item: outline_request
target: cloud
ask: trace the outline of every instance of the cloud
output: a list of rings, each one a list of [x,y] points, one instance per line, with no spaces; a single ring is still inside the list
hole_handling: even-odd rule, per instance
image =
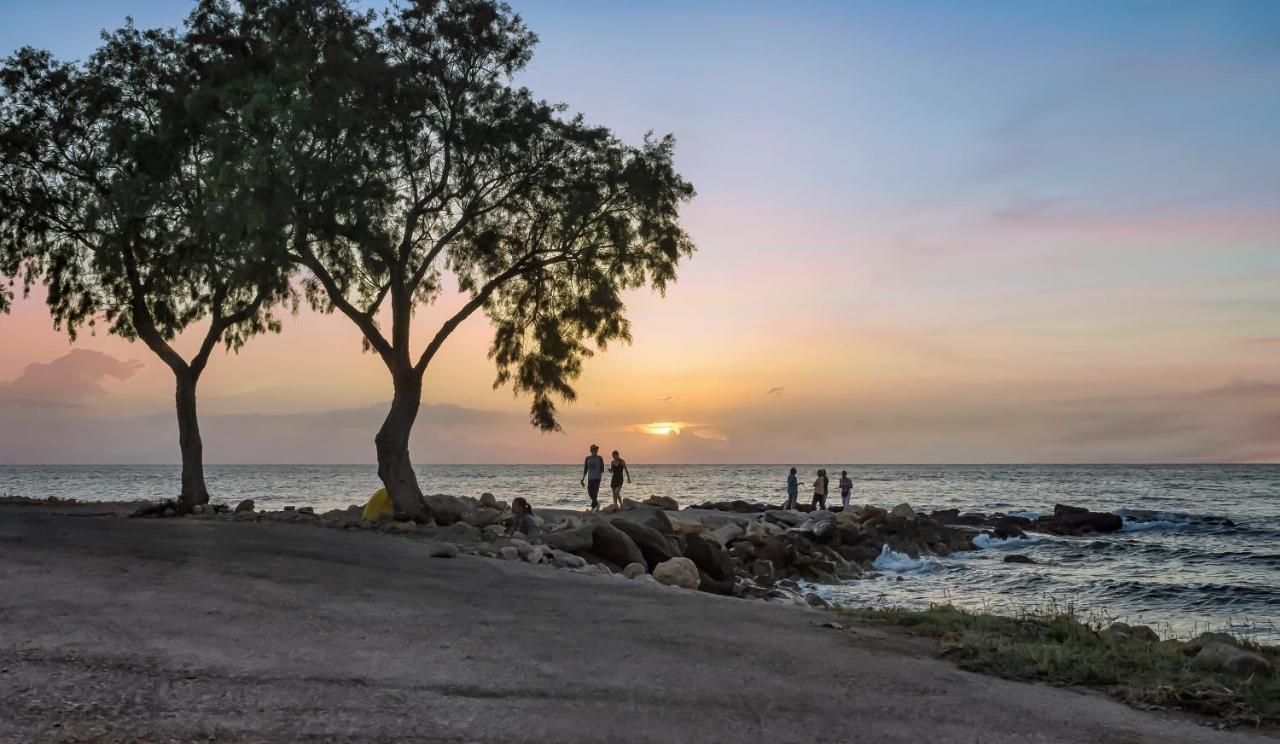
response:
[[[781,395],[784,391],[784,387],[778,386],[773,387],[766,391],[765,395],[777,397]]]
[[[670,402],[679,400],[678,396],[669,395],[658,399],[659,401],[664,402]]]
[[[1202,397],[1225,398],[1243,398],[1266,397],[1280,395],[1280,383],[1254,379],[1236,378],[1219,387],[1203,391],[1198,394]]]
[[[0,383],[0,402],[14,405],[77,406],[106,394],[103,383],[109,380],[127,380],[144,366],[139,360],[120,360],[103,353],[84,349],[74,349],[69,353],[50,362],[29,364],[20,376],[10,381]]]

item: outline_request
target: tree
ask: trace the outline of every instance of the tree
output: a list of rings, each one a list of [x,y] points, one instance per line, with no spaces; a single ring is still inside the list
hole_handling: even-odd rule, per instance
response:
[[[469,317],[482,310],[496,329],[490,354],[498,368],[497,381],[532,397],[531,422],[542,430],[557,430],[555,399],[574,400],[573,383],[592,347],[630,338],[622,292],[647,285],[662,291],[694,247],[678,223],[678,208],[694,191],[674,170],[672,138],[651,139],[635,148],[511,84],[530,59],[535,38],[508,6],[488,0],[407,0],[384,15],[359,14],[340,1],[264,0],[233,9],[215,0],[206,0],[190,24],[195,38],[229,54],[228,70],[259,69],[265,82],[245,84],[244,96],[270,112],[258,121],[272,121],[254,139],[273,144],[256,162],[269,164],[291,214],[291,258],[304,269],[307,297],[319,310],[339,312],[355,324],[389,371],[394,397],[375,440],[379,474],[398,510],[421,519],[428,514],[409,457],[409,438],[421,404],[425,372],[448,337]],[[418,350],[411,345],[414,312],[441,299],[447,273],[455,276],[462,303]]]
[[[18,282],[24,294],[44,283],[55,326],[74,339],[81,328],[105,324],[107,332],[142,342],[173,371],[182,466],[181,502],[185,508],[208,501],[196,404],[196,387],[217,345],[237,350],[253,335],[281,327],[272,310],[292,296],[278,231],[260,204],[264,194],[242,176],[246,171],[229,145],[245,125],[236,112],[222,108],[214,90],[199,83],[202,63],[173,32],[139,30],[131,25],[104,37],[102,46],[83,64],[59,63],[47,52],[24,48],[5,62],[0,77],[0,273],[11,278],[0,299],[6,307]],[[207,319],[202,337],[188,360],[174,348],[174,341],[183,331]]]

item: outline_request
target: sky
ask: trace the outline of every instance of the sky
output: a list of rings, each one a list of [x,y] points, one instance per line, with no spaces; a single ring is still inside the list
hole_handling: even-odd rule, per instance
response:
[[[699,250],[664,297],[638,291],[627,298],[635,341],[591,358],[558,434],[540,434],[527,425],[527,402],[493,387],[487,321],[477,316],[452,337],[426,376],[426,406],[416,425],[412,454],[418,462],[571,462],[593,441],[639,462],[1280,462],[1280,4],[1251,2],[896,3],[530,0],[511,3],[541,39],[521,83],[637,143],[647,131],[676,134],[676,165],[699,192],[681,215]],[[171,375],[145,347],[101,334],[70,341],[53,329],[40,295],[0,317],[0,463],[167,463],[177,461]],[[389,377],[346,318],[302,312],[277,336],[257,338],[237,354],[216,355],[201,382],[200,405],[207,462],[372,462],[372,437],[391,394]],[[30,44],[74,60],[93,50],[99,30],[132,15],[140,26],[179,24],[188,5],[176,0],[0,0],[0,53]],[[449,295],[417,321],[415,335],[424,338],[459,299]]]

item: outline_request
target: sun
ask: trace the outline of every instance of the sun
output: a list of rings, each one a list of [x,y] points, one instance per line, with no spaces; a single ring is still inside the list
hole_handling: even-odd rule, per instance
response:
[[[673,434],[679,434],[686,425],[684,422],[656,422],[640,425],[640,430],[651,435],[662,436],[667,436]]]

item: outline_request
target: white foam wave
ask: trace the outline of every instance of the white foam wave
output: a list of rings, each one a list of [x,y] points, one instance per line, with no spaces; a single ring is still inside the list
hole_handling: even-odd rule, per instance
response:
[[[1007,546],[1011,544],[1024,545],[1034,542],[1038,542],[1040,538],[1023,537],[999,538],[984,532],[975,536],[973,540],[974,545],[983,549],[992,549]]]
[[[1032,511],[1017,511],[1008,513],[1008,516],[1023,518],[1034,521],[1048,514],[1046,512]]]
[[[874,567],[881,570],[901,573],[928,570],[935,566],[937,562],[935,558],[928,556],[923,556],[916,560],[905,554],[892,551],[888,544],[884,545],[880,554],[873,562]]]

